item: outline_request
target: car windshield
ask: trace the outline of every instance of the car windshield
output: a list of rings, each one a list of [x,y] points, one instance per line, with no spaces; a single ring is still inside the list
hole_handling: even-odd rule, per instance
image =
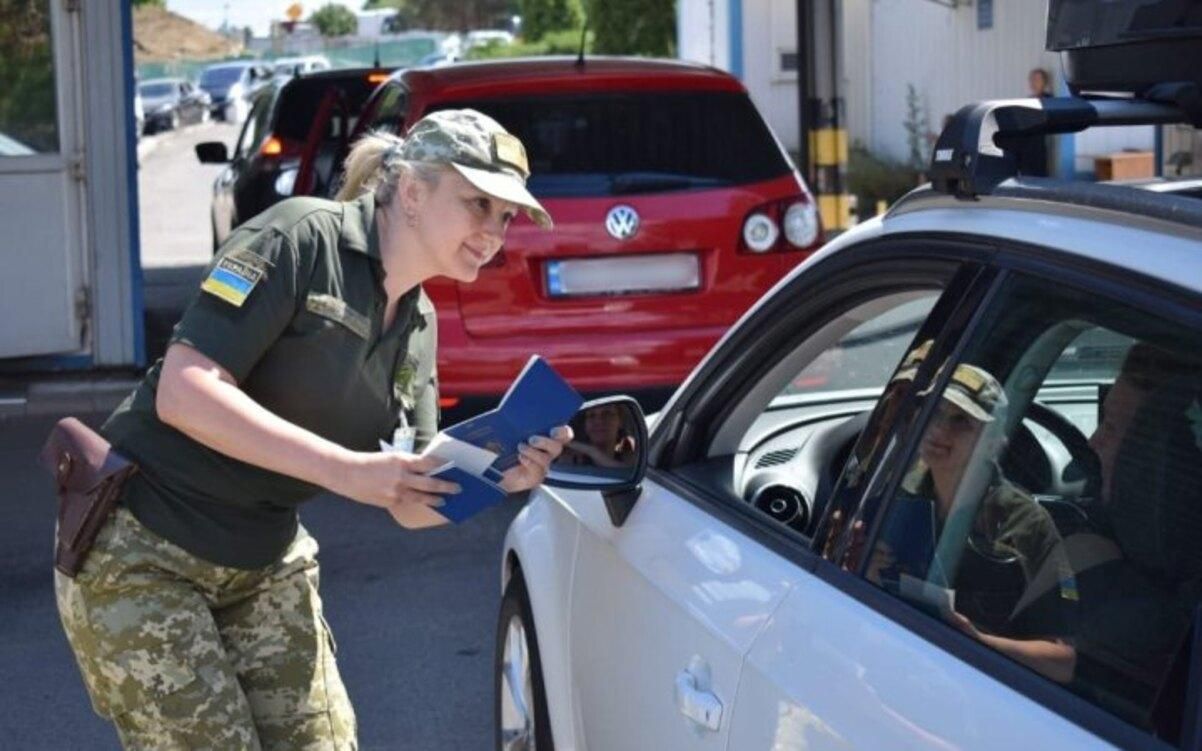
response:
[[[165,97],[172,95],[174,91],[174,85],[169,83],[147,83],[139,86],[139,91],[141,96],[151,98]]]
[[[795,397],[808,394],[865,389],[879,390],[892,376],[894,370],[904,357],[920,327],[927,317],[937,298],[937,293],[932,293],[907,302],[863,322],[842,337],[836,345],[828,349],[812,361],[782,390],[780,397]]]
[[[233,83],[239,80],[242,74],[244,68],[240,66],[226,66],[228,67],[210,68],[204,71],[201,76],[200,81],[201,85],[224,85]]]
[[[448,102],[438,108],[472,107],[492,116],[521,139],[527,149],[531,173],[529,188],[534,194],[545,198],[628,195],[720,187],[758,182],[788,174],[792,168],[747,95],[733,92],[655,92],[546,96]]]

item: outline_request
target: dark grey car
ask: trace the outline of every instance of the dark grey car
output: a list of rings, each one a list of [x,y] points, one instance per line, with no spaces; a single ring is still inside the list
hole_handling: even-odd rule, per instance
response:
[[[209,115],[210,99],[208,94],[194,86],[191,82],[182,79],[165,78],[143,81],[138,86],[138,92],[142,102],[144,114],[143,130],[146,134],[177,128],[181,125],[207,121]]]

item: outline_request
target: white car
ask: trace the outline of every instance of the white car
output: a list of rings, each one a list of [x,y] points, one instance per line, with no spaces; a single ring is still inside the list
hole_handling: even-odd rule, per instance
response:
[[[308,56],[277,58],[272,63],[273,76],[278,79],[287,79],[292,77],[332,69],[329,59],[321,55],[312,55]]]
[[[606,751],[693,749],[995,749],[1200,748],[1202,660],[1202,196],[1193,192],[1015,177],[1013,155],[991,138],[1078,130],[1089,124],[1198,121],[1199,113],[1164,104],[1073,99],[987,103],[962,110],[940,136],[930,185],[909,195],[883,216],[844,234],[775,287],[721,341],[657,417],[649,436],[628,400],[588,405],[574,426],[579,445],[511,524],[504,544],[496,666],[498,748]]]

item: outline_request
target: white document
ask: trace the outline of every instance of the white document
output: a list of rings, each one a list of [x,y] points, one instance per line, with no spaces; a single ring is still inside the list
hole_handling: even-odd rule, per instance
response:
[[[456,467],[479,477],[483,477],[488,469],[498,458],[498,454],[454,438],[441,431],[425,448],[421,455],[426,456],[432,455],[451,463]],[[436,474],[446,468],[444,467],[430,474]]]
[[[936,609],[942,615],[946,616],[954,611],[955,591],[951,589],[947,589],[910,575],[902,573],[899,580],[899,592],[902,597],[917,603],[924,603]]]

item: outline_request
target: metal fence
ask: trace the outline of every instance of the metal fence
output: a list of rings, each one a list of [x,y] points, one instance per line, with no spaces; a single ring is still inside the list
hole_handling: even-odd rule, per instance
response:
[[[249,51],[241,56],[220,59],[194,60],[183,59],[166,62],[143,63],[136,66],[140,80],[168,77],[196,80],[203,69],[209,65],[234,60],[260,60],[267,63],[279,58],[303,55],[324,55],[335,68],[372,66],[377,59],[383,66],[396,68],[412,66],[429,56],[446,50],[447,35],[434,33],[413,33],[384,39],[373,40],[351,37],[328,39],[317,36],[280,39],[268,39],[254,40]]]

